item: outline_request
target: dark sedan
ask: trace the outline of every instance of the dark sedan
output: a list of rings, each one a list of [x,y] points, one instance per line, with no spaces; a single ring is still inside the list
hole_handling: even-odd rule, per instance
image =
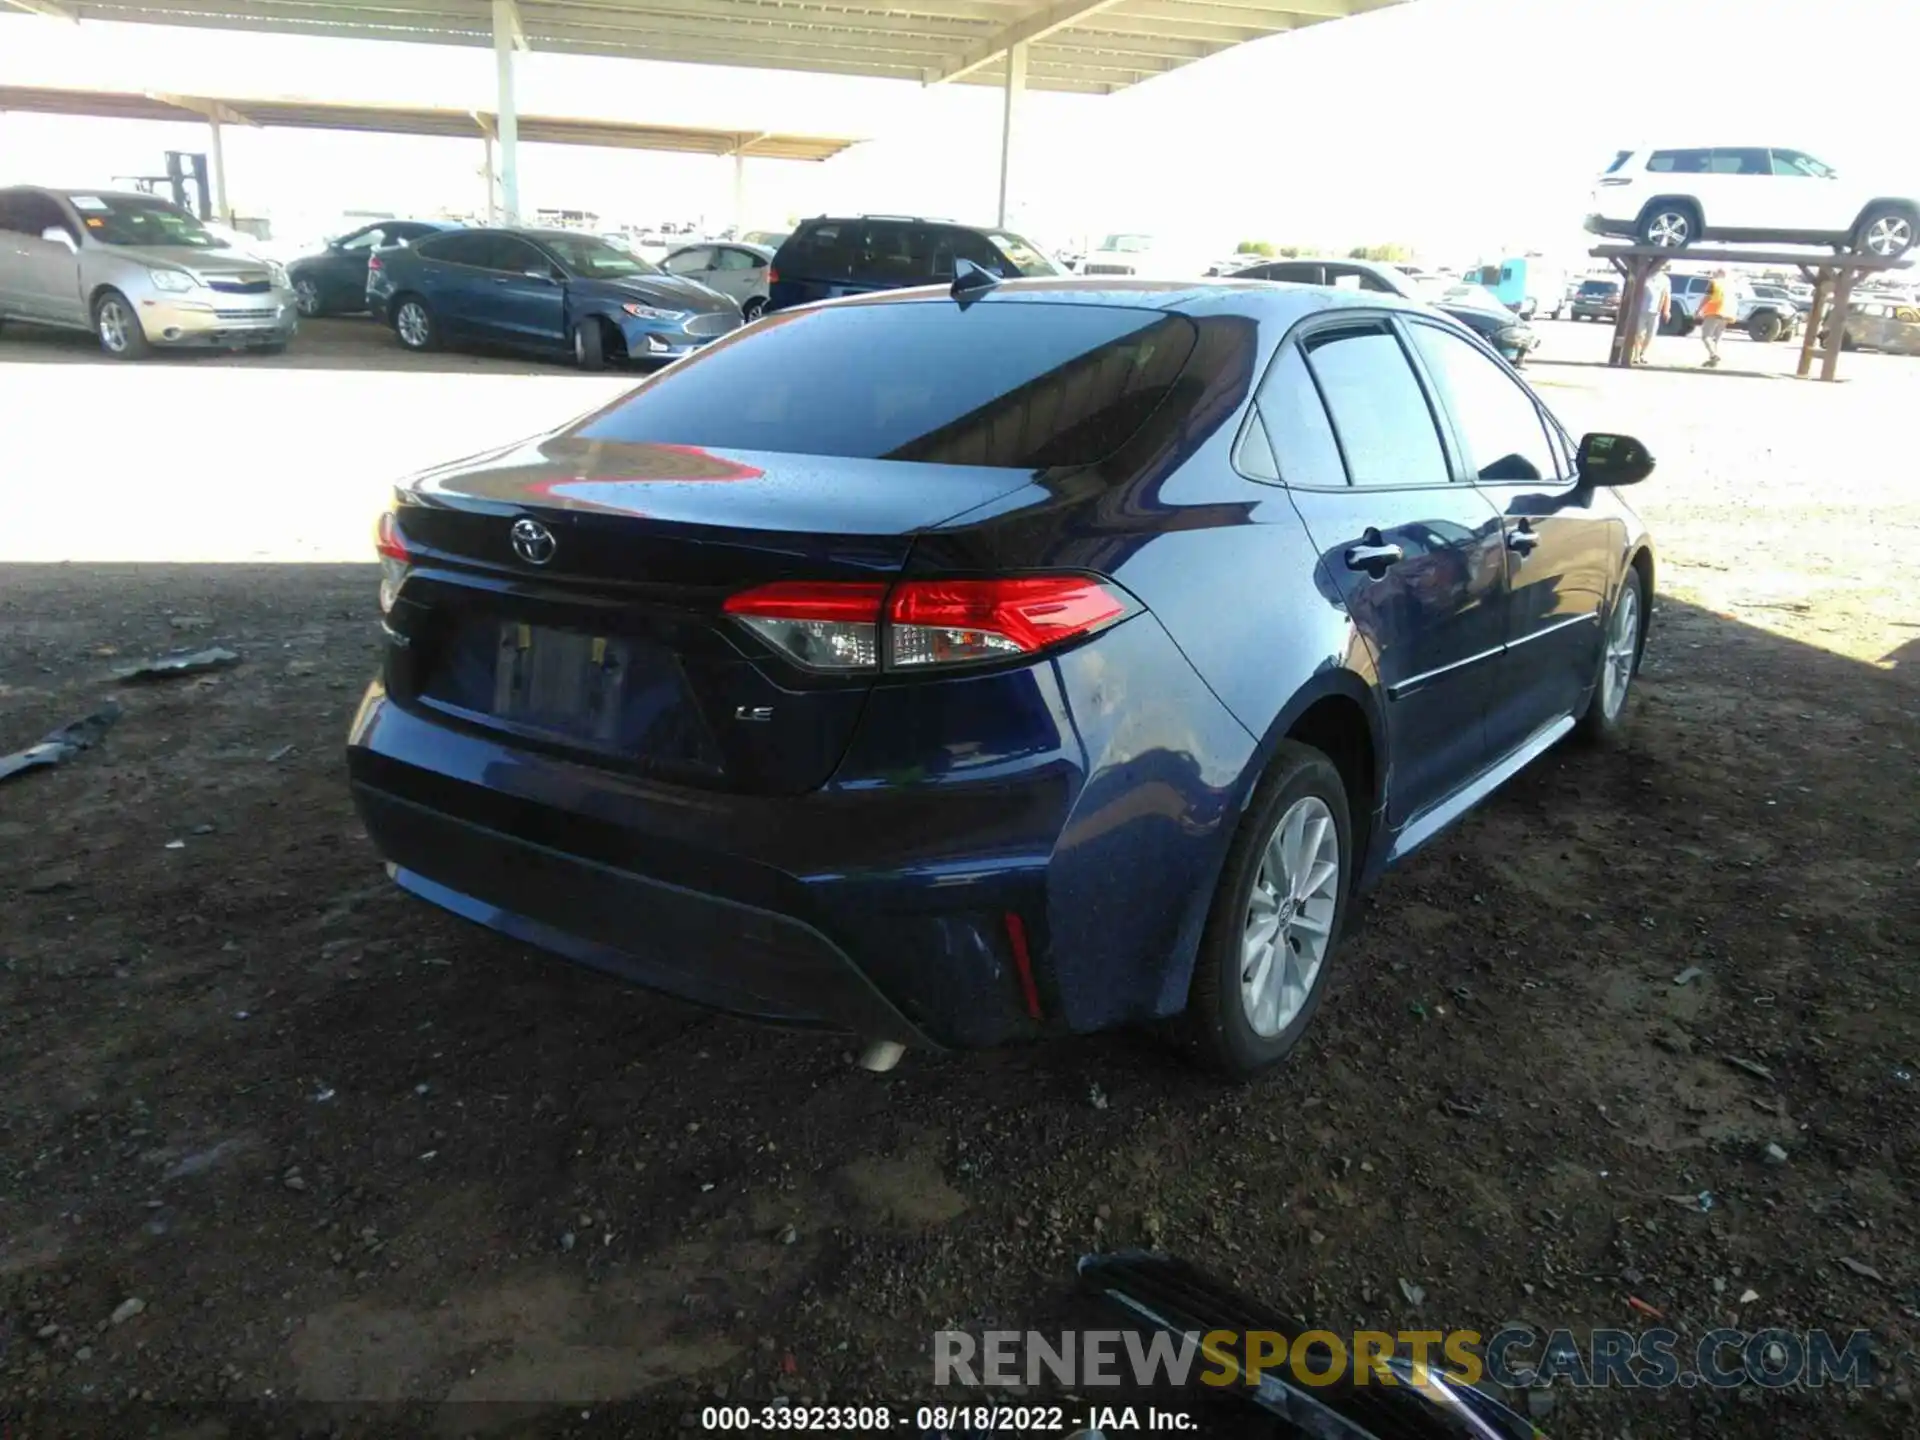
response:
[[[691,353],[743,324],[739,305],[700,284],[664,273],[650,263],[595,236],[572,231],[532,229],[462,229],[431,237],[404,248],[381,252],[380,286],[386,317],[404,347],[426,351],[444,344],[481,344],[570,357],[583,369],[599,369],[610,360],[669,360]]]
[[[978,1046],[1170,1018],[1208,1064],[1244,1076],[1284,1056],[1318,1006],[1355,896],[1571,733],[1606,742],[1621,731],[1654,593],[1651,541],[1612,487],[1643,479],[1653,462],[1631,437],[1593,434],[1577,445],[1511,369],[1446,317],[1390,296],[1304,287],[1053,280],[995,282],[975,272],[948,289],[903,290],[774,314],[559,431],[430,472],[400,487],[378,530],[386,659],[351,727],[347,755],[355,804],[394,879],[413,894],[528,943],[643,984],[752,1016],[851,1029],[882,1067],[905,1045]]]
[[[453,228],[452,222],[389,220],[370,224],[327,241],[323,251],[297,259],[287,267],[301,315],[309,317],[366,310],[368,261],[377,249],[409,245],[416,240]]]

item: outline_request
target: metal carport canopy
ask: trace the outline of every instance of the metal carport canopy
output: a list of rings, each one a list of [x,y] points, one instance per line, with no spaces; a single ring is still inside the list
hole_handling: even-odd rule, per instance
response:
[[[0,85],[0,110],[106,118],[190,122],[211,118],[231,124],[481,139],[496,133],[496,117],[489,111],[318,101],[288,97],[273,98]],[[517,119],[521,141],[803,161],[823,161],[860,142],[856,139],[665,125],[615,119],[521,114]]]
[[[517,169],[518,118],[514,101],[515,52],[531,50],[889,78],[926,84],[999,83],[1004,89],[998,222],[1007,224],[1020,94],[1029,89],[1108,94],[1252,40],[1401,3],[1405,0],[1030,0],[908,0],[894,9],[814,0],[0,0],[0,7],[68,19],[180,25],[338,37],[494,47],[496,57],[498,137],[503,208],[510,219],[519,213]]]

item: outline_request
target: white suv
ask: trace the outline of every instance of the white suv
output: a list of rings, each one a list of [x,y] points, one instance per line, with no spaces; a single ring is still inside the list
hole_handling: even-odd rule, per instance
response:
[[[1845,179],[1832,168],[1802,151],[1765,147],[1710,147],[1621,151],[1595,185],[1587,230],[1661,247],[1681,247],[1700,240],[1830,245],[1886,258],[1902,255],[1914,242],[1920,222],[1920,203],[1911,195]]]

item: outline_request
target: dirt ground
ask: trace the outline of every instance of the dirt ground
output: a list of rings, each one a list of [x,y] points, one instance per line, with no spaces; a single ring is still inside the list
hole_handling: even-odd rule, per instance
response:
[[[1295,1315],[1337,1328],[1646,1327],[1648,1305],[1691,1338],[1717,1326],[1869,1329],[1889,1382],[1878,1392],[1553,1391],[1535,1413],[1555,1436],[1913,1436],[1920,1313],[1920,780],[1920,512],[1910,445],[1920,363],[1851,356],[1849,385],[1537,363],[1533,378],[1570,423],[1640,433],[1662,467],[1633,497],[1663,543],[1659,605],[1626,748],[1551,754],[1377,892],[1310,1037],[1283,1071],[1244,1090],[1220,1087],[1136,1035],[905,1063],[879,1078],[852,1067],[845,1042],[722,1019],[532,954],[410,900],[388,885],[348,806],[340,741],[376,654],[370,565],[169,563],[160,545],[64,565],[0,565],[0,751],[119,698],[126,713],[96,750],[0,787],[0,1407],[25,1417],[10,1434],[680,1434],[712,1400],[929,1401],[932,1329],[1058,1328],[1080,1252],[1149,1244],[1201,1261]],[[221,674],[124,687],[110,669],[164,647],[204,642],[245,657]],[[102,372],[8,349],[0,367],[56,396]],[[165,486],[120,497],[125,533],[173,534]],[[298,465],[317,472],[349,442],[327,426],[300,433]],[[190,465],[228,484],[252,458],[214,441]],[[1555,326],[1548,356],[1595,358],[1598,328]],[[28,421],[3,454],[52,453],[51,422]],[[347,530],[303,509],[287,535]],[[441,454],[470,432],[451,397]]]

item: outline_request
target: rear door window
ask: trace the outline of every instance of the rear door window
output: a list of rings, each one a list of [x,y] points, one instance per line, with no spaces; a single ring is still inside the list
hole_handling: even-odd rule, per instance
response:
[[[705,248],[692,248],[667,257],[662,263],[662,268],[672,274],[681,275],[705,271],[712,267],[712,250]]]
[[[1763,175],[1771,174],[1771,162],[1768,150],[1757,148],[1720,148],[1712,152],[1711,169],[1716,174]]]
[[[483,264],[487,269],[516,275],[535,271],[552,274],[553,263],[535,246],[517,237],[506,235],[495,235],[488,238],[490,243],[485,247]]]
[[[1373,487],[1443,484],[1451,477],[1433,412],[1398,339],[1383,321],[1329,328],[1309,335],[1303,345],[1340,442],[1351,485]]]
[[[477,266],[485,264],[485,243],[489,237],[480,234],[456,232],[431,237],[420,241],[412,248],[423,258],[446,263]]]
[[[788,239],[782,247],[778,259],[779,266],[792,278],[815,280],[844,280],[852,277],[859,222],[834,221],[807,225]]]
[[[1653,152],[1648,161],[1647,170],[1662,173],[1705,173],[1710,169],[1711,151],[1695,149],[1691,150],[1665,150]]]
[[[1298,347],[1287,344],[1271,366],[1256,398],[1256,425],[1264,435],[1266,451],[1271,461],[1268,474],[1248,470],[1258,478],[1275,478],[1288,485],[1315,488],[1343,488],[1349,483],[1346,471],[1323,401]]]
[[[882,285],[905,285],[935,280],[934,253],[937,245],[933,228],[900,221],[868,221],[864,228],[861,253],[856,265],[855,279]],[[998,272],[1002,267],[996,257],[987,267]]]
[[[1172,393],[1197,345],[1198,327],[1187,317],[1139,309],[1075,304],[983,303],[965,309],[944,299],[922,303],[852,305],[783,313],[753,330],[749,344],[731,339],[661,372],[579,432],[586,439],[1028,469],[1095,463],[1119,447]],[[1223,358],[1240,353],[1222,345]]]
[[[1613,174],[1620,170],[1633,153],[1629,150],[1622,150],[1617,153],[1613,161],[1606,169],[1604,173]]]

